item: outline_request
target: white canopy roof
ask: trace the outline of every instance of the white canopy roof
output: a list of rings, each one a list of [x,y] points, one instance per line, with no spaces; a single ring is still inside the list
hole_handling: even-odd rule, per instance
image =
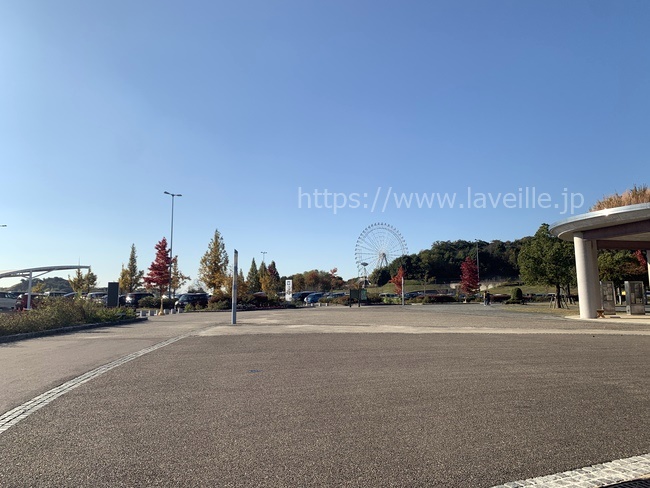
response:
[[[57,266],[51,266],[31,268],[14,270],[0,271],[0,278],[6,278],[19,277],[23,278],[32,276],[33,278],[35,273],[41,273],[37,277],[53,271],[79,269],[89,269],[91,266],[83,265],[59,265]]]

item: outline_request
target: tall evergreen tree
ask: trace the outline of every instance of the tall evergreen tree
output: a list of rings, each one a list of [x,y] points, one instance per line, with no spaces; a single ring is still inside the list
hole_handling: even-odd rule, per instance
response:
[[[120,274],[119,283],[120,290],[125,293],[131,293],[141,286],[143,280],[144,272],[143,270],[138,270],[136,249],[134,244],[132,244],[128,264],[126,268],[123,266]]]
[[[261,291],[261,286],[259,274],[255,259],[253,257],[250,268],[248,272],[246,281],[248,286],[248,292],[252,294]]]
[[[71,287],[75,293],[79,294],[88,293],[96,286],[97,282],[97,275],[92,272],[90,267],[84,276],[80,268],[76,269],[75,278],[71,278],[68,275],[68,281]]]
[[[227,286],[227,280],[229,275],[228,270],[229,259],[225,249],[225,245],[223,239],[218,230],[215,230],[214,236],[208,245],[208,249],[201,259],[199,270],[199,279],[213,294],[220,290],[223,286]]]
[[[267,295],[271,296],[276,295],[279,290],[280,286],[280,277],[278,272],[274,261],[271,262],[260,280],[261,281],[262,289]]]
[[[156,253],[155,258],[148,269],[148,273],[144,278],[145,285],[149,288],[153,288],[159,293],[161,301],[161,312],[163,309],[163,296],[169,285],[170,281],[170,262],[171,260],[167,246],[167,241],[165,237],[155,245]]]

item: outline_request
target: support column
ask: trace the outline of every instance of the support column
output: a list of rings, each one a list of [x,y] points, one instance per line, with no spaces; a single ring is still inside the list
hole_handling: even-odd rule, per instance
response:
[[[583,233],[579,232],[574,235],[575,256],[578,287],[580,318],[596,318],[597,314],[596,310],[601,308],[601,303],[596,242],[592,240],[583,239]]]

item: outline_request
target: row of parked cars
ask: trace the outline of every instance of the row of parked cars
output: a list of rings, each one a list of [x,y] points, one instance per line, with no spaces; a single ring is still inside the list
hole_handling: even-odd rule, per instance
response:
[[[320,292],[308,291],[303,291],[292,294],[292,301],[303,301],[307,304],[312,304],[317,303],[321,299],[331,300],[331,299],[339,297],[346,296],[346,293],[341,292],[333,293]]]
[[[22,310],[27,308],[28,293],[6,292],[0,291],[0,310]],[[189,305],[204,307],[208,305],[210,297],[207,293],[186,293],[178,296],[174,305],[176,309],[182,309]],[[133,292],[123,295],[119,295],[118,305],[137,308],[143,298],[155,296],[149,292]],[[51,292],[44,293],[32,293],[30,306],[34,307],[40,299],[45,298],[61,297],[66,298],[75,298],[79,296],[77,293]],[[105,292],[92,292],[82,296],[83,299],[94,301],[99,303],[106,304],[108,294]]]

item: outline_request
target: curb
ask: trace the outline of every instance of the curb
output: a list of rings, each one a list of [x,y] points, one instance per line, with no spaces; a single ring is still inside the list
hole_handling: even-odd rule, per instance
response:
[[[0,337],[0,344],[5,343],[15,342],[23,340],[48,336],[70,333],[83,330],[105,327],[118,326],[147,320],[147,317],[137,317],[133,319],[122,320],[114,322],[108,322],[89,324],[83,324],[53,329],[1,336]]]

